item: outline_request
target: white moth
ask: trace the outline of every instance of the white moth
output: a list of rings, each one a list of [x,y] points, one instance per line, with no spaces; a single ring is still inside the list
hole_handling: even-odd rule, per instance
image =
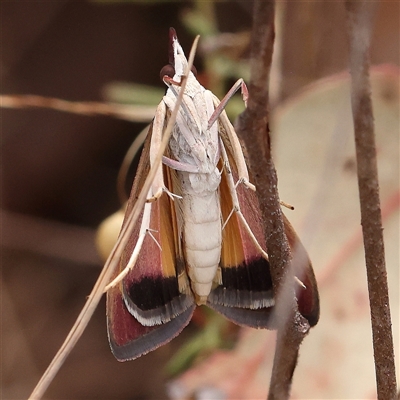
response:
[[[238,324],[260,328],[271,327],[270,315],[274,302],[268,258],[255,188],[251,183],[242,149],[234,129],[224,110],[226,102],[239,87],[245,88],[240,79],[221,102],[200,84],[193,72],[189,72],[180,107],[174,125],[168,147],[162,158],[162,163],[156,162],[166,126],[181,90],[181,84],[187,65],[187,60],[174,31],[170,30],[170,65],[163,68],[161,74],[168,89],[158,107],[146,141],[126,212],[129,217],[148,170],[157,168],[139,223],[131,231],[122,233],[130,236],[112,281],[108,286],[108,331],[112,351],[119,360],[133,359],[156,348],[172,339],[187,325],[196,305],[206,304]],[[308,315],[311,324],[318,319],[318,301],[311,264],[306,267],[304,291],[298,303],[301,311],[301,298],[306,298],[304,316]],[[292,247],[300,244],[289,222],[285,219],[286,234]]]

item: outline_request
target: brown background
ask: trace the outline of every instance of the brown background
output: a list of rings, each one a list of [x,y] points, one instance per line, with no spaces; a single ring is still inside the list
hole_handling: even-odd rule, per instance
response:
[[[2,165],[2,366],[1,381],[2,399],[24,399],[33,387],[66,336],[93,285],[101,266],[92,242],[94,229],[107,216],[119,207],[115,189],[116,174],[127,147],[144,125],[125,122],[105,117],[85,117],[48,110],[19,110],[1,109]],[[11,2],[1,1],[1,94],[34,94],[78,101],[102,100],[102,87],[112,81],[131,81],[161,86],[159,70],[167,61],[167,33],[170,25],[176,28],[183,47],[188,51],[193,38],[182,25],[181,18],[183,11],[192,6],[191,2],[101,4],[93,2],[60,1],[54,2]],[[47,393],[46,398],[87,399],[140,399],[165,397],[162,366],[193,328],[187,329],[182,336],[170,345],[133,362],[121,364],[115,361],[109,350],[106,336],[104,304],[101,304],[87,330]],[[344,5],[339,2],[290,2],[282,26],[282,99],[315,79],[346,69],[347,55]],[[399,2],[382,2],[377,9],[371,55],[372,63],[399,63]],[[220,32],[234,32],[250,29],[251,23],[250,1],[216,3],[218,22]]]

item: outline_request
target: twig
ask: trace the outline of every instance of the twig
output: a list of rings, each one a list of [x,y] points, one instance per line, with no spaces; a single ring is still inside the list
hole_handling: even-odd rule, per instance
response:
[[[382,220],[380,203],[375,140],[369,73],[369,52],[372,18],[375,7],[373,3],[366,1],[346,1],[350,50],[351,95],[356,147],[357,169],[361,214],[361,221],[364,243],[370,305],[378,400],[396,399],[396,380],[391,322],[385,261]]]
[[[274,37],[274,2],[260,0],[255,2],[251,43],[251,77],[249,85],[249,99],[247,108],[238,118],[237,132],[245,143],[263,218],[272,278],[276,304],[274,312],[275,322],[278,329],[278,337],[268,399],[285,399],[289,397],[291,383],[294,370],[297,360],[299,346],[309,329],[309,324],[298,311],[293,284],[293,277],[290,248],[285,234],[284,227],[277,189],[277,180],[276,171],[271,158],[270,143],[268,128],[268,82],[271,65]]]
[[[126,105],[120,104],[113,104],[97,102],[74,102],[56,98],[33,95],[0,95],[0,107],[7,108],[47,108],[56,110],[66,112],[89,116],[98,115],[104,115],[135,122],[150,122],[154,116],[155,107]]]

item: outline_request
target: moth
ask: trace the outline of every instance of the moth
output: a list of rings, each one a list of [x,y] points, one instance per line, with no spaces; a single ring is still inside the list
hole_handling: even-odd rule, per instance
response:
[[[115,357],[121,361],[134,359],[155,349],[176,337],[189,322],[197,305],[206,305],[238,325],[256,328],[273,328],[271,315],[275,302],[266,245],[255,188],[251,181],[240,142],[224,110],[225,100],[221,104],[216,96],[199,84],[194,71],[189,72],[181,106],[161,165],[155,165],[154,160],[179,92],[187,61],[174,29],[170,28],[169,64],[162,69],[161,76],[168,88],[157,109],[146,139],[126,210],[125,224],[151,168],[157,168],[156,174],[138,222],[132,230],[122,233],[130,236],[114,273],[114,279],[107,292],[107,324],[110,346]],[[295,265],[295,272],[303,284],[298,297],[299,310],[312,326],[317,323],[319,316],[319,304],[317,286],[309,258],[288,220],[284,218],[286,234],[291,248],[302,252],[307,264],[305,268]]]

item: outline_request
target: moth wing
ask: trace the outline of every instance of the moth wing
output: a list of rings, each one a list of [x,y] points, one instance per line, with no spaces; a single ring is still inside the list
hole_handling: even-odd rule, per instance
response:
[[[208,298],[208,305],[238,325],[259,328],[268,328],[272,329],[270,317],[274,301],[269,264],[268,260],[264,258],[254,243],[249,233],[235,212],[228,218],[233,208],[233,202],[226,171],[221,174],[220,196],[222,220],[226,223],[222,233],[222,242],[220,268],[221,272],[221,284],[212,290]],[[257,197],[253,191],[239,184],[236,191],[241,211],[257,241],[265,249],[265,242],[261,224]],[[236,183],[237,175],[233,168],[234,162],[228,152],[231,170]]]
[[[319,296],[317,284],[313,268],[307,252],[286,216],[283,213],[283,220],[286,234],[292,253],[294,262],[293,266],[295,275],[304,284],[305,288],[300,287],[297,294],[298,300],[298,307],[300,312],[308,321],[311,326],[315,326],[318,322],[320,313]]]
[[[272,308],[275,303],[269,261],[262,254],[237,214],[234,212],[224,227],[223,234],[221,257],[221,283],[209,294],[208,305],[234,322],[240,325],[261,328],[274,329],[273,322],[271,318]],[[295,265],[295,273],[300,280],[304,277],[305,290],[301,287],[299,297],[299,310],[312,326],[317,323],[319,314],[319,303],[317,287],[312,267],[306,251],[286,217],[284,216],[285,232],[292,250],[297,252],[298,260],[302,260],[302,264]],[[267,252],[259,203],[256,193],[240,183],[235,189],[241,212],[257,242],[264,252]],[[235,161],[238,153],[237,145],[231,142],[227,130],[231,128],[221,123],[220,130],[222,141],[227,153],[230,169],[235,184],[239,179],[237,166]],[[229,176],[224,168],[221,178],[220,192],[222,220],[227,221],[233,207],[233,197],[228,182]]]
[[[138,357],[168,342],[178,335],[189,322],[195,306],[190,290],[186,290],[187,277],[185,272],[178,226],[177,227],[175,204],[167,194],[163,193],[160,198],[150,204],[150,219],[145,222],[143,210],[137,223],[129,234],[130,236],[113,277],[117,276],[126,267],[134,251],[140,250],[134,266],[122,280],[107,292],[107,323],[110,346],[116,358],[122,361]],[[140,160],[138,170],[127,206],[124,224],[134,205],[138,194],[150,169],[149,157],[152,129],[151,125]],[[173,193],[174,171],[163,166],[164,184]],[[147,229],[142,245],[138,245],[140,229]]]
[[[144,326],[140,323],[130,314],[125,305],[121,292],[114,287],[107,296],[107,325],[109,341],[111,349],[115,357],[120,361],[132,360],[150,352],[167,343],[177,336],[190,321],[194,310],[194,305],[190,306],[179,315],[168,322],[164,324],[152,326]]]

